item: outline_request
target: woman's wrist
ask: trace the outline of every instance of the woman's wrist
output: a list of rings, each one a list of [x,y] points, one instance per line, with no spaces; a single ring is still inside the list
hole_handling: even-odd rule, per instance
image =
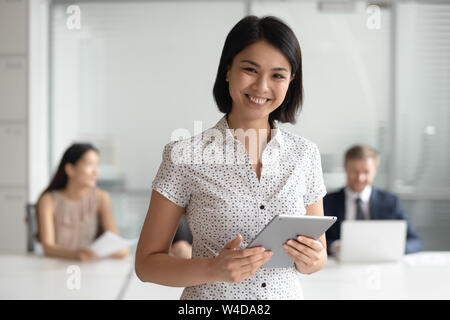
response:
[[[213,258],[204,259],[205,261],[205,273],[207,276],[207,282],[211,283],[220,281],[219,276],[217,272],[217,268],[216,261],[215,257]]]
[[[59,247],[55,245],[42,244],[44,255],[51,257],[56,257],[63,258],[71,260],[80,260],[81,254],[81,250],[74,249],[70,249]]]
[[[75,249],[77,250],[73,250],[72,255],[72,257],[71,258],[76,260],[80,260],[81,262],[81,256],[82,250],[80,249]]]

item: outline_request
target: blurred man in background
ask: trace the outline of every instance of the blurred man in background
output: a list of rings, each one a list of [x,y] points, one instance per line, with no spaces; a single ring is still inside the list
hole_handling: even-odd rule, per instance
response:
[[[340,238],[341,224],[345,219],[350,220],[406,220],[407,222],[407,236],[405,253],[411,253],[423,250],[423,245],[421,240],[412,226],[407,220],[397,196],[387,192],[374,188],[372,184],[376,175],[379,162],[379,156],[376,150],[371,147],[362,145],[355,145],[346,152],[344,165],[347,178],[347,186],[334,193],[327,194],[324,198],[324,214],[330,216],[335,216],[339,219],[326,233],[328,253],[332,255],[339,253],[340,247]]]

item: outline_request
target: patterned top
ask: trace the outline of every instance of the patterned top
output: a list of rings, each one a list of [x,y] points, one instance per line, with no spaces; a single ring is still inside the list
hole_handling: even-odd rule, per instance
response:
[[[74,250],[89,246],[94,241],[98,231],[98,193],[96,188],[91,188],[83,198],[79,200],[72,200],[63,195],[60,191],[56,190],[51,192],[52,197],[54,204],[55,244],[65,248]]]
[[[323,198],[326,193],[323,178],[319,151],[316,145],[306,139],[287,132],[275,125],[271,135],[272,139],[267,144],[261,156],[262,168],[259,181],[243,144],[234,138],[225,115],[215,126],[196,136],[167,144],[164,149],[162,162],[151,187],[177,205],[185,208],[185,214],[193,235],[192,258],[212,258],[218,255],[225,245],[241,233],[243,240],[237,249],[245,248],[272,218],[278,214],[295,215],[304,215],[306,211],[305,207]],[[298,272],[293,264],[291,268],[260,268],[253,276],[238,283],[217,282],[184,288],[181,299],[302,299],[303,295]]]

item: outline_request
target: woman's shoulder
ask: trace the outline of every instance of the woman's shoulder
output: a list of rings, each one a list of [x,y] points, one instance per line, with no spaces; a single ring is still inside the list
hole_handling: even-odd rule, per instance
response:
[[[55,191],[46,191],[41,195],[40,200],[43,201],[47,201],[51,200],[53,195]]]
[[[106,190],[96,187],[94,189],[93,187],[93,192],[94,192],[96,197],[99,202],[109,199],[109,194]]]
[[[53,195],[54,197],[54,191],[46,191],[41,195],[36,204],[36,207],[39,209],[53,208],[54,204],[54,200]]]
[[[175,164],[192,164],[198,152],[202,153],[206,146],[213,142],[216,143],[223,141],[223,136],[217,136],[221,133],[213,128],[209,128],[201,132],[201,133],[177,140],[171,141],[164,146],[163,151],[163,160],[169,161]]]
[[[177,148],[184,147],[193,147],[197,145],[208,143],[211,141],[211,137],[217,138],[217,136],[221,132],[214,128],[208,128],[200,133],[176,140],[173,140],[169,142],[164,146],[164,150]]]
[[[201,133],[196,133],[194,129],[194,135],[188,134],[188,136],[175,140],[173,139],[164,146],[164,150],[177,148],[184,147],[196,147],[201,145],[203,146],[207,145],[213,141],[219,142],[224,141],[225,137],[225,131],[220,128],[220,123],[224,120],[220,120],[219,123],[200,132]]]
[[[314,151],[318,150],[318,148],[317,144],[310,140],[302,136],[298,135],[294,133],[281,128],[280,128],[282,135],[283,133],[283,138],[287,146],[293,148],[298,151],[302,152],[302,153],[306,151]]]

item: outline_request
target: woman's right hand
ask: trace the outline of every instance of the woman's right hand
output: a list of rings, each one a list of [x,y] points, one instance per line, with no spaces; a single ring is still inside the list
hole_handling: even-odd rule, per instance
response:
[[[214,268],[218,279],[218,281],[231,282],[237,283],[242,281],[247,278],[251,277],[258,269],[262,265],[269,261],[273,253],[270,251],[265,251],[265,249],[261,247],[257,247],[237,250],[237,248],[242,241],[242,236],[238,234],[235,239],[225,245],[218,256],[213,261]]]
[[[80,260],[84,262],[85,261],[89,261],[94,260],[99,258],[93,251],[87,248],[82,248],[77,251],[77,255],[79,259]]]

